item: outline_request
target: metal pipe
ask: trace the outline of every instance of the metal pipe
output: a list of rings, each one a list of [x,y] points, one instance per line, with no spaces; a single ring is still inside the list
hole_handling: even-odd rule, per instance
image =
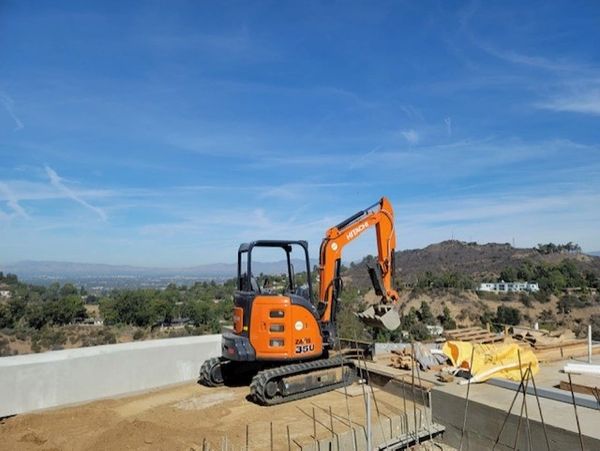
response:
[[[568,373],[583,374],[600,375],[600,365],[589,364],[585,364],[567,363],[563,369],[563,372]]]

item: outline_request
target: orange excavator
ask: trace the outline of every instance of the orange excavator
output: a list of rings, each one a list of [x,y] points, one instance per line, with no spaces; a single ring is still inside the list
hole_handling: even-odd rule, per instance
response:
[[[339,307],[339,298],[343,285],[340,272],[342,251],[346,245],[374,226],[376,231],[378,258],[376,264],[367,268],[376,293],[381,297],[381,302],[357,316],[367,324],[392,330],[400,326],[400,318],[395,306],[398,296],[392,285],[396,241],[393,210],[389,201],[385,197],[366,209],[360,211],[328,230],[321,244],[319,263],[319,296],[314,299],[307,241],[262,240],[242,244],[238,251],[237,290],[234,297],[233,330],[222,334],[222,356],[204,361],[200,371],[200,382],[208,386],[218,386],[241,378],[245,375],[251,377],[250,389],[253,400],[261,405],[273,405],[329,391],[352,383],[356,373],[353,362],[341,354],[335,355],[334,347],[337,342],[336,315]],[[261,248],[281,250],[285,255],[287,273],[282,286],[276,286],[263,276],[261,285],[253,270],[252,253]],[[298,254],[303,260],[305,274],[296,276],[293,263],[298,261]]]

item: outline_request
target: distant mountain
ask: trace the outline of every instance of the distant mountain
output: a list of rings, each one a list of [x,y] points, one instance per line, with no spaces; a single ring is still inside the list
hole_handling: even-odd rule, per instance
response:
[[[592,256],[596,256],[600,257],[600,251],[595,251],[593,252],[587,252],[587,254]]]
[[[543,254],[532,248],[514,248],[508,243],[494,243],[480,244],[473,242],[469,243],[455,240],[450,240],[430,245],[422,249],[415,249],[396,252],[396,267],[397,273],[402,281],[412,283],[421,275],[428,271],[435,274],[443,272],[456,272],[470,275],[477,279],[482,278],[493,280],[498,277],[501,271],[507,267],[519,267],[523,261],[530,261],[536,263],[543,262],[556,264],[566,259],[572,260],[580,270],[588,270],[600,275],[600,257],[579,253],[563,253]],[[367,270],[364,263],[351,266],[348,273],[359,286],[370,286]]]
[[[21,261],[16,263],[0,264],[0,271],[16,274],[21,280],[38,283],[51,282],[68,282],[79,283],[87,281],[99,281],[100,285],[115,286],[125,285],[121,283],[114,283],[114,279],[148,280],[163,281],[153,285],[162,285],[164,281],[224,279],[235,277],[237,270],[237,263],[222,263],[199,265],[191,267],[171,268],[133,266],[53,261]],[[286,260],[270,262],[253,262],[253,272],[258,273],[273,274],[286,272]],[[304,271],[304,261],[293,258],[292,262],[296,272]],[[317,262],[311,261],[311,268]],[[138,285],[133,282],[127,285]]]

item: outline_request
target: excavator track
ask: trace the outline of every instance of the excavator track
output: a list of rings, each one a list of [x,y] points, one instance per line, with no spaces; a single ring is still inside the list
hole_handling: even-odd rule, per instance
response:
[[[210,387],[214,387],[219,386],[224,384],[224,379],[222,373],[222,369],[223,365],[229,362],[219,357],[215,357],[207,360],[202,364],[200,371],[199,378],[199,382],[204,385]]]
[[[282,366],[261,371],[254,376],[250,385],[250,395],[255,402],[262,405],[274,405],[305,398],[330,391],[349,385],[355,380],[356,375],[354,363],[342,357],[335,357],[328,359],[324,359]]]

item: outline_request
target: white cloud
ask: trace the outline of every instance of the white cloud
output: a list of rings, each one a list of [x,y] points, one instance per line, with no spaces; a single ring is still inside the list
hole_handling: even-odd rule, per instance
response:
[[[600,115],[600,88],[590,88],[586,89],[581,89],[574,91],[566,91],[559,95],[547,101],[536,105],[540,108],[557,111],[583,113],[586,114]]]
[[[4,107],[7,112],[13,120],[16,126],[14,130],[16,131],[20,130],[24,128],[24,124],[20,119],[15,113],[13,108],[14,102],[7,94],[0,92],[0,102]]]
[[[66,196],[97,214],[103,221],[107,221],[107,216],[105,212],[101,209],[90,204],[80,197],[80,195],[63,184],[63,180],[51,167],[45,166],[46,173],[50,179],[51,184],[58,190],[65,194]]]
[[[402,136],[411,144],[415,144],[418,143],[419,139],[419,135],[414,129],[411,129],[407,130],[401,131]]]
[[[19,203],[19,200],[6,184],[0,182],[0,194],[2,194],[8,205],[13,211],[15,215],[28,219],[29,215],[25,211]]]

